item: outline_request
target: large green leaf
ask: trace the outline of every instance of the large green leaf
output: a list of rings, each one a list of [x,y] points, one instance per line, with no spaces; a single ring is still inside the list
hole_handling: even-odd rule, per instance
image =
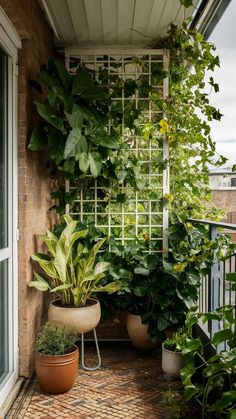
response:
[[[109,97],[108,93],[94,83],[90,76],[89,72],[85,69],[82,67],[78,68],[77,73],[73,78],[73,83],[72,94],[75,95],[80,95],[82,98],[87,99],[94,100],[101,99],[105,99]]]
[[[49,251],[52,255],[53,256],[55,256],[55,252],[56,246],[58,239],[57,237],[52,234],[48,229],[47,234],[41,235],[39,235],[39,238],[44,241]]]
[[[68,89],[70,86],[71,82],[71,78],[67,70],[63,64],[60,61],[56,60],[55,59],[54,64],[56,68],[61,81],[65,88]]]
[[[116,282],[112,282],[108,284],[100,287],[94,286],[91,290],[91,292],[96,292],[94,293],[101,292],[113,293],[117,291],[121,288],[121,285]]]
[[[98,275],[110,269],[111,264],[108,262],[98,262],[95,267],[94,270],[94,275]]]
[[[37,75],[37,79],[43,84],[48,87],[50,87],[59,86],[60,84],[59,80],[55,77],[51,76],[47,71],[43,70],[41,70]]]
[[[34,275],[36,279],[36,281],[31,281],[28,285],[29,287],[33,287],[40,291],[44,292],[50,289],[50,287],[47,281],[40,275],[36,272],[34,270]]]
[[[88,155],[90,167],[90,170],[95,179],[96,178],[99,176],[99,175],[101,171],[102,165],[102,160],[100,154],[96,152],[92,152],[94,153],[89,153]]]
[[[68,121],[72,129],[73,128],[81,128],[82,126],[83,118],[84,114],[82,109],[79,106],[75,105],[74,105],[72,113],[70,114],[66,112],[65,113]]]
[[[53,89],[54,92],[56,93],[57,97],[58,98],[63,102],[65,109],[66,112],[71,112],[73,107],[74,102],[73,101],[72,97],[66,91],[62,86],[54,86]]]
[[[84,152],[85,153],[81,153],[79,157],[79,166],[80,170],[84,173],[87,172],[88,169],[90,164],[89,158],[88,154]]]
[[[212,343],[217,346],[218,345],[223,342],[225,342],[229,339],[232,338],[233,334],[231,329],[229,327],[228,329],[224,329],[219,331],[215,333],[212,339]]]
[[[60,291],[66,289],[68,289],[72,287],[72,284],[62,284],[50,290],[50,292],[55,292]]]
[[[98,145],[102,146],[106,148],[113,149],[118,149],[120,144],[109,135],[105,132],[102,132],[97,134],[93,138],[92,136],[91,141]]]
[[[227,273],[226,276],[226,280],[229,281],[236,282],[236,273]]]
[[[48,130],[48,154],[51,160],[57,165],[64,159],[64,152],[66,137],[61,132],[57,130],[52,127]]]
[[[46,104],[45,104],[35,101],[35,102],[37,109],[38,112],[42,118],[43,118],[50,124],[56,128],[61,131],[64,131],[64,127],[63,122],[56,114],[55,116],[54,110],[53,110]]]
[[[67,159],[70,157],[76,157],[85,152],[86,153],[88,149],[88,146],[87,142],[85,138],[82,134],[80,129],[78,128],[73,128],[67,138],[64,153],[64,158]]]
[[[28,149],[35,151],[36,150],[40,150],[44,149],[47,144],[47,137],[42,125],[40,125],[34,129],[31,135],[30,140],[28,145]]]
[[[56,248],[56,255],[54,261],[55,268],[62,283],[66,283],[67,277],[67,255],[65,251],[64,247],[61,242],[58,241]]]

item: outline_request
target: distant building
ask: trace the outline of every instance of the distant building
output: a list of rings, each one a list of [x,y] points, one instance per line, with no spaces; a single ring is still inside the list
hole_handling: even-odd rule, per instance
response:
[[[236,224],[236,173],[231,170],[232,169],[226,168],[224,169],[217,169],[211,170],[209,176],[210,188],[212,192],[212,202],[217,208],[226,210],[226,216],[224,221],[229,223]],[[236,233],[231,233],[227,230],[227,234],[230,234],[234,242],[236,243]]]
[[[227,168],[223,169],[212,169],[209,175],[210,185],[210,189],[213,191],[224,191],[229,190],[227,191],[232,191],[236,190],[236,173],[229,169],[230,168]]]

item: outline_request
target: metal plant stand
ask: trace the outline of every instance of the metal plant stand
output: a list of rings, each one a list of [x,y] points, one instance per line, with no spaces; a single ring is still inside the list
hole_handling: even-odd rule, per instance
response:
[[[98,363],[96,366],[92,367],[87,367],[84,362],[85,360],[85,352],[84,337],[84,333],[81,334],[81,365],[84,370],[90,371],[94,371],[100,368],[101,364],[101,359],[98,342],[97,337],[96,330],[94,327],[93,331],[95,344],[96,348]]]

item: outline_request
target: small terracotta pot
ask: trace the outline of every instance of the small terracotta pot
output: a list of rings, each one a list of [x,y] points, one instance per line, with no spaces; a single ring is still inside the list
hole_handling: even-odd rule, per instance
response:
[[[97,300],[92,298],[88,300],[88,305],[81,307],[64,307],[57,304],[61,301],[59,300],[52,301],[49,307],[48,315],[48,319],[49,323],[55,326],[64,326],[69,330],[76,329],[78,333],[86,333],[90,331],[95,328],[98,324],[100,320],[101,316],[101,311],[100,302]]]
[[[162,368],[165,373],[172,377],[179,378],[180,378],[180,371],[183,367],[184,366],[182,353],[180,352],[176,352],[169,350],[164,347],[164,342],[162,345]]]
[[[67,354],[61,355],[45,355],[38,352],[35,353],[35,370],[39,385],[43,392],[53,394],[57,394],[64,393],[71,389],[76,379],[78,368],[78,357],[79,355],[78,348]]]
[[[148,333],[148,325],[142,323],[141,316],[128,313],[127,318],[126,325],[128,334],[132,342],[133,346],[134,346],[141,349],[151,349],[157,347],[158,345],[152,341]]]

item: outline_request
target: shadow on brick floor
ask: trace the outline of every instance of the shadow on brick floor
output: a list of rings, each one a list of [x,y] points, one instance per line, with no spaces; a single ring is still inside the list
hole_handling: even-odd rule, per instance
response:
[[[92,372],[85,371],[80,368],[75,385],[69,392],[61,395],[48,395],[41,392],[35,379],[25,385],[6,418],[11,419],[31,419],[38,418],[49,419],[56,418],[79,419],[97,419],[101,418],[116,419],[148,419],[191,418],[196,419],[201,417],[201,412],[197,411],[195,415],[191,409],[191,414],[186,411],[183,396],[181,382],[177,380],[168,380],[161,370],[161,360],[160,353],[143,353],[133,348],[128,344],[101,344],[102,366],[100,370]],[[94,348],[89,344],[86,350],[86,364],[92,364],[96,363]]]

